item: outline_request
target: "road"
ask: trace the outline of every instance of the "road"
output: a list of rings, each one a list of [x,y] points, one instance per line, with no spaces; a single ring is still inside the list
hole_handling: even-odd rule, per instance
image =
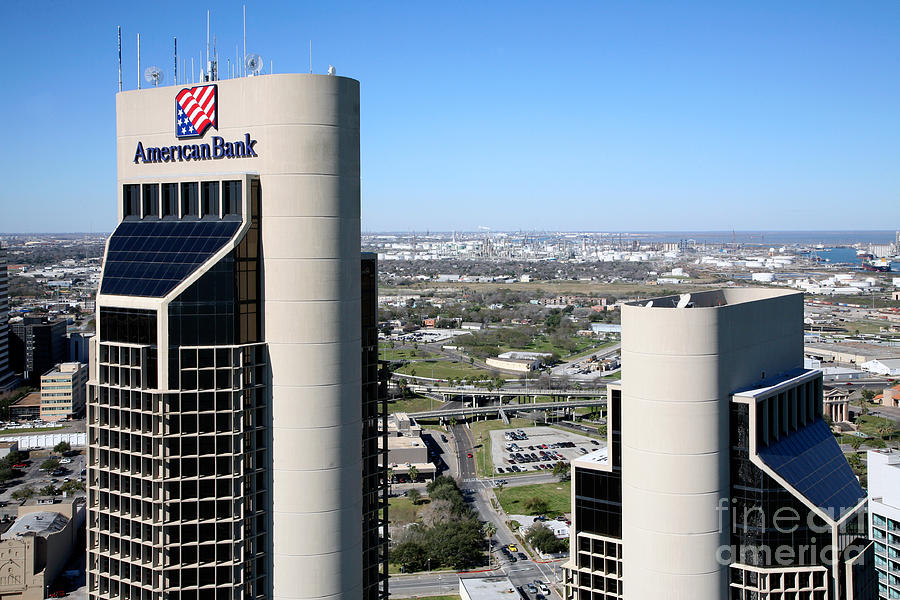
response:
[[[553,583],[557,582],[558,563],[537,563],[530,559],[512,563],[496,550],[505,545],[519,543],[506,524],[504,517],[494,509],[491,503],[493,496],[491,480],[478,480],[475,468],[474,450],[476,443],[468,427],[459,423],[452,428],[452,441],[455,441],[460,486],[480,516],[481,520],[493,523],[497,531],[493,540],[492,557],[501,567],[493,571],[494,575],[506,574],[517,587],[537,580]],[[450,590],[447,578],[452,578],[456,590],[456,575],[451,573],[392,577],[390,585],[393,595],[442,594]],[[554,476],[548,475],[509,477],[507,485],[522,485],[554,481]],[[556,593],[551,592],[551,597],[559,597]]]

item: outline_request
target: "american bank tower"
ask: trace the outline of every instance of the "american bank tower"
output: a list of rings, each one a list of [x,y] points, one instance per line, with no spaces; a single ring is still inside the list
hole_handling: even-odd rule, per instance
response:
[[[382,481],[365,470],[378,463],[366,455],[365,431],[374,430],[363,410],[360,241],[359,83],[351,78],[287,73],[120,92],[116,98],[118,224],[107,244],[97,304],[97,334],[92,345],[88,410],[88,594],[91,599],[163,600],[376,598],[379,594],[377,535],[380,495],[364,491],[363,480]]]

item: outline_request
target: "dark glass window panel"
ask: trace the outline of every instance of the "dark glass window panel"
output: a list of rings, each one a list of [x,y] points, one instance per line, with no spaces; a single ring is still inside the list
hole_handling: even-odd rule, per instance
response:
[[[162,216],[178,216],[178,183],[164,183],[161,187],[161,198]]]
[[[105,294],[151,297],[161,297],[168,293],[227,243],[241,226],[239,221],[196,222],[197,221],[130,221],[120,223],[110,240],[100,291]]]
[[[182,216],[199,216],[199,184],[196,182],[183,182],[181,185],[181,194]]]
[[[127,184],[123,186],[123,213],[125,217],[140,215],[140,185],[136,184]]]
[[[211,216],[219,217],[219,181],[208,181],[201,183],[201,195],[202,217]]]
[[[222,211],[223,215],[241,215],[241,190],[242,188],[240,180],[223,181],[222,198]]]
[[[107,307],[100,307],[100,334],[102,342],[111,342],[150,345],[155,345],[157,340],[156,331],[156,315],[155,311]],[[152,358],[155,362],[155,353]]]
[[[142,184],[143,210],[143,214],[144,218],[153,218],[159,216],[159,184]]]
[[[780,439],[776,442],[758,450],[760,458],[791,485],[817,506],[836,517],[843,514],[848,509],[857,505],[866,496],[827,424],[820,418],[811,424]]]

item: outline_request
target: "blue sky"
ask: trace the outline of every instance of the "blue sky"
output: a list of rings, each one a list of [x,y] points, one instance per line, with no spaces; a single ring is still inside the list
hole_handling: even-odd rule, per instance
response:
[[[900,12],[899,2],[526,2],[413,2],[296,2],[247,4],[248,51],[259,53],[277,72],[308,71],[308,40],[313,39],[313,70],[322,74],[330,64],[362,84],[363,229],[368,230],[564,229],[569,230],[891,229],[900,226]],[[123,27],[125,86],[136,88],[136,33],[142,37],[142,65],[159,64],[171,83],[171,37],[178,36],[180,55],[199,54],[205,42],[206,6],[159,2],[123,3],[32,2],[2,8],[0,43],[6,62],[0,104],[5,119],[0,161],[4,166],[0,231],[109,231],[115,224],[115,157],[116,25]],[[241,37],[241,3],[216,2],[211,16],[224,64]]]

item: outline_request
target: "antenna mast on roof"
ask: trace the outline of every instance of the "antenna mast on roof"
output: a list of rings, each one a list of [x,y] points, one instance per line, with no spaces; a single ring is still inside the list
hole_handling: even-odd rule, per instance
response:
[[[247,55],[246,48],[246,6],[244,3],[243,8],[243,60],[241,61],[242,69],[242,74],[246,76],[246,71],[245,67]]]
[[[312,42],[313,41],[309,40],[309,74],[312,74]]]
[[[209,57],[209,26],[210,12],[208,9],[207,14],[207,21],[206,44],[206,67],[207,81],[211,73]]]
[[[137,66],[138,78],[137,76],[138,82],[138,89],[141,89],[141,80],[140,57],[140,35],[138,32],[137,37]]]
[[[174,37],[174,82],[176,86],[178,83],[178,69],[177,46],[177,37]]]
[[[121,92],[122,90],[122,52],[121,31],[121,27],[119,26],[117,27],[118,47],[118,91]]]

